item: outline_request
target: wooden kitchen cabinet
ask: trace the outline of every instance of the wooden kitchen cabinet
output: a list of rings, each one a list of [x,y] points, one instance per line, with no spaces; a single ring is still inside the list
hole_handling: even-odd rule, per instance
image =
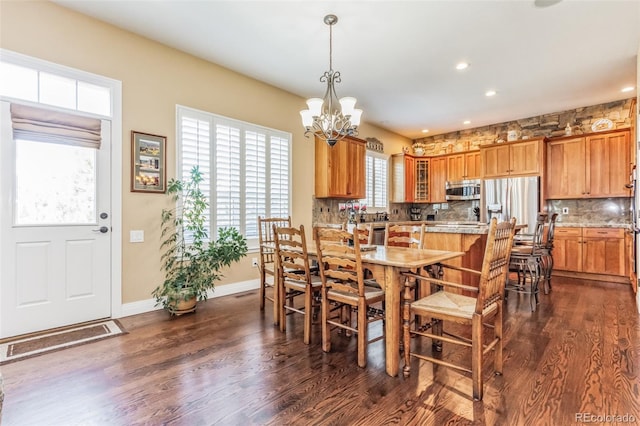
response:
[[[447,202],[446,197],[447,166],[447,157],[443,156],[444,157],[431,157],[430,160],[429,181],[430,187],[430,203],[440,203]]]
[[[410,202],[415,202],[416,184],[416,180],[415,157],[407,154],[394,154],[391,158],[392,187],[391,192],[391,202],[397,203]]]
[[[346,137],[331,147],[324,141],[316,138],[315,143],[315,198],[332,198],[361,199],[366,197],[365,178],[366,141],[352,137]]]
[[[633,157],[628,129],[577,136],[557,138],[549,141],[547,145],[547,163],[546,198],[553,199],[597,198],[616,197],[631,197],[631,190],[624,186],[630,181]]]
[[[455,154],[447,156],[447,180],[453,182],[464,180],[480,178],[481,169],[480,154],[480,150],[477,151],[473,151]]]
[[[541,137],[522,141],[508,142],[481,146],[480,152],[481,158],[481,173],[483,178],[495,178],[515,176],[538,175],[542,173],[542,169],[544,162],[544,142],[547,138]]]
[[[395,154],[391,156],[392,179],[391,202],[398,203],[410,202],[411,203],[424,203],[429,202],[429,174],[430,160],[426,157],[416,157],[406,154]]]
[[[583,272],[589,273],[626,276],[625,252],[624,229],[620,228],[583,228],[582,232],[583,256]]]
[[[419,203],[425,203],[430,201],[430,173],[431,161],[427,158],[415,158],[415,195],[414,202]]]
[[[465,253],[464,256],[450,260],[448,264],[481,271],[484,253],[486,246],[487,234],[474,234],[431,232],[425,232],[423,247],[430,249],[437,250],[460,251]],[[479,275],[465,272],[446,270],[444,279],[448,281],[455,282],[477,287],[479,283]]]
[[[554,271],[563,271],[605,275],[627,276],[627,260],[625,245],[625,233],[623,228],[560,228],[555,228],[553,253],[554,265]]]

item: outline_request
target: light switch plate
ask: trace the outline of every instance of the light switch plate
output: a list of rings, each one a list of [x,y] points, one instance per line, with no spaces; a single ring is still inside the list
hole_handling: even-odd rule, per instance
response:
[[[133,243],[137,243],[144,242],[144,231],[142,230],[131,230],[130,233],[130,242]]]

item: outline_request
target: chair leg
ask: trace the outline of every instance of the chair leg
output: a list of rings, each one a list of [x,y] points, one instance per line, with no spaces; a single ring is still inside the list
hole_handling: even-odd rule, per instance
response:
[[[313,290],[309,285],[306,290],[304,295],[305,299],[304,322],[304,343],[308,345],[311,339],[311,331],[313,312]]]
[[[482,400],[483,394],[482,371],[483,341],[482,336],[482,316],[474,313],[472,319],[472,381],[473,399],[477,401]]]
[[[410,328],[410,324],[411,312],[410,305],[413,298],[409,287],[405,286],[404,292],[403,311],[403,338],[404,360],[403,376],[409,377],[410,373]]]
[[[552,254],[550,252],[547,258],[548,260],[547,270],[547,274],[546,285],[547,285],[546,294],[552,289],[551,281],[551,277],[554,263]]]
[[[279,316],[280,330],[286,333],[287,311],[285,307],[287,303],[288,298],[287,297],[287,289],[281,285],[279,288],[279,293],[280,295],[278,308],[279,308],[278,314]]]
[[[443,321],[439,319],[432,319],[431,321],[433,334],[436,335],[441,336],[443,332]],[[436,339],[432,339],[432,349],[437,352],[442,352],[442,344],[443,346],[442,340]]]
[[[324,352],[328,352],[331,350],[330,329],[328,322],[329,318],[330,304],[329,300],[327,298],[326,289],[322,289],[321,311],[322,325],[322,349]]]
[[[357,320],[358,324],[357,329],[358,329],[357,334],[358,343],[357,341],[358,351],[358,366],[364,368],[367,364],[367,349],[368,335],[367,331],[368,327],[367,314],[367,306],[365,302],[364,298],[360,298],[358,304]]]
[[[502,375],[503,367],[503,305],[498,303],[497,307],[497,311],[494,318],[494,337],[498,339],[498,341],[494,349],[495,353],[495,357],[494,364],[495,374]]]
[[[266,280],[266,274],[264,270],[264,268],[260,268],[260,292],[259,290],[260,296],[260,310],[264,312],[265,306],[265,302],[266,284],[265,286]]]

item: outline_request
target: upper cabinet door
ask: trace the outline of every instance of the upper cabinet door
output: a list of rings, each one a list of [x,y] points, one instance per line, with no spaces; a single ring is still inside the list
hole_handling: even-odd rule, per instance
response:
[[[465,155],[461,153],[447,156],[447,180],[452,182],[459,181],[465,179]]]
[[[501,177],[508,176],[510,172],[510,145],[496,144],[489,147],[482,149],[482,173],[483,177],[488,178]]]
[[[600,198],[613,197],[631,197],[631,190],[624,185],[629,184],[632,165],[631,145],[628,129],[570,137],[564,137],[548,142],[547,147],[546,199]]]
[[[464,179],[479,179],[481,176],[481,158],[480,151],[475,151],[471,152],[468,152],[464,154],[465,160],[465,175]]]
[[[622,132],[588,136],[585,141],[587,184],[588,182],[587,194],[591,197],[613,197],[617,196],[626,197],[632,196],[630,190],[624,186],[630,182],[631,166],[629,136],[629,131]]]
[[[510,145],[510,166],[509,175],[525,175],[538,174],[541,170],[540,157],[541,143],[537,140],[532,141],[521,142]]]
[[[358,199],[365,198],[366,189],[365,180],[366,141],[351,137],[346,137],[331,147],[325,142],[319,139],[315,139],[315,197],[320,198],[335,198]]]
[[[431,191],[430,196],[430,202],[435,203],[446,202],[446,193],[445,189],[447,176],[447,157],[430,157],[429,186]]]
[[[577,198],[584,197],[586,192],[585,183],[585,165],[584,138],[576,138],[560,141],[550,141],[547,145],[547,172],[546,176],[547,186],[546,196],[550,199]]]
[[[481,159],[482,177],[487,178],[496,178],[514,176],[529,176],[542,174],[543,162],[544,162],[543,153],[543,142],[547,139],[543,137],[528,140],[495,144],[481,147]]]

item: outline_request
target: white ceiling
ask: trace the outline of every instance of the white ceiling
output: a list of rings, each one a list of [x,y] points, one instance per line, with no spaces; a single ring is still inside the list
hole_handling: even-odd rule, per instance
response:
[[[323,97],[324,87],[319,78],[329,66],[329,27],[322,22],[327,13],[337,14],[339,21],[333,28],[333,68],[342,73],[342,83],[337,85],[337,96],[354,96],[364,111],[362,119],[412,139],[606,102],[636,96],[636,91],[621,93],[623,86],[635,86],[638,49],[640,45],[640,1],[532,0],[470,1],[201,1],[181,0],[153,1],[55,0],[59,4],[208,60],[303,97]],[[454,66],[462,60],[471,63],[466,71],[457,71]],[[498,91],[496,96],[489,98],[484,94],[489,88]],[[463,120],[472,120],[470,125],[463,125]],[[420,131],[426,128],[430,130],[426,135]],[[307,108],[302,100],[300,109]]]

